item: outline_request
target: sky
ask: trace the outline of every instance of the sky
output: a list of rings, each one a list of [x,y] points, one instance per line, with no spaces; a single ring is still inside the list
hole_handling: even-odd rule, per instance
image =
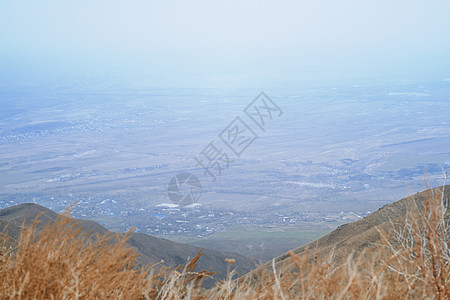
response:
[[[450,1],[384,0],[371,1],[359,0],[239,1],[185,1],[89,0],[71,1],[61,0],[49,1],[0,0],[0,79],[4,82],[25,82],[29,80],[54,80],[64,78],[106,78],[117,80],[142,82],[154,87],[201,87],[269,85],[283,82],[300,83],[304,80],[358,79],[383,78],[405,79],[450,78]]]

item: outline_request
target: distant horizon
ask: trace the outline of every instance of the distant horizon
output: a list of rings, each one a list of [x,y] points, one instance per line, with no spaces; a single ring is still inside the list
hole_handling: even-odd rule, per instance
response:
[[[437,80],[450,78],[450,19],[450,3],[446,1],[363,1],[349,0],[337,2],[329,1],[256,1],[216,3],[201,1],[186,2],[177,0],[166,3],[102,1],[80,1],[75,4],[65,1],[42,1],[35,3],[20,1],[3,1],[0,5],[0,84],[14,85],[31,83],[50,84],[55,81],[108,82],[130,86],[177,88],[182,87],[204,88],[239,87],[269,88],[281,84],[299,85],[337,80]]]

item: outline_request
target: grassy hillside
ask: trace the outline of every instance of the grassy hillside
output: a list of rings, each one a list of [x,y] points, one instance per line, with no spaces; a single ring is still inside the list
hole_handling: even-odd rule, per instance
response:
[[[411,214],[421,215],[425,210],[425,203],[428,201],[443,201],[449,204],[450,184],[441,190],[445,191],[443,193],[438,189],[432,189],[419,193],[384,206],[361,220],[355,222],[342,225],[335,230],[314,241],[293,250],[278,257],[274,260],[277,268],[287,264],[292,266],[291,257],[294,254],[301,257],[305,253],[314,253],[315,256],[322,259],[332,256],[334,261],[340,261],[346,258],[350,253],[355,258],[363,252],[379,248],[383,241],[382,232],[394,234],[392,230],[402,230]],[[272,269],[272,262],[268,262],[262,267],[268,269]],[[445,218],[450,218],[450,213],[447,209],[445,212]]]
[[[81,228],[70,219],[61,217],[38,230],[35,222],[21,231],[15,249],[7,248],[7,235],[3,235],[0,256],[0,297],[16,299],[90,299],[94,298],[133,299],[425,299],[448,299],[450,295],[450,245],[449,232],[450,218],[448,210],[450,188],[432,189],[384,207],[362,220],[341,227],[314,242],[290,252],[238,279],[233,269],[237,262],[231,258],[224,259],[229,270],[228,277],[209,289],[203,289],[202,282],[212,274],[207,270],[201,271],[198,266],[203,257],[197,254],[186,266],[174,269],[151,266],[137,270],[134,266],[138,255],[128,241],[136,236],[129,235],[99,235],[94,239],[82,234]],[[10,215],[6,218],[12,224],[21,219]]]
[[[146,265],[164,260],[164,265],[172,267],[185,264],[191,259],[197,255],[202,248],[181,243],[179,243],[141,233],[130,233],[126,242],[126,244],[135,248],[138,255],[137,260],[138,265]],[[37,217],[40,223],[35,224],[37,230],[41,231],[47,224],[55,222],[60,215],[44,207],[35,204],[27,203],[7,208],[0,210],[0,232],[7,228],[8,234],[10,238],[9,244],[12,245],[19,240],[22,225],[30,226]],[[227,274],[227,264],[224,258],[231,258],[235,260],[238,272],[243,275],[255,267],[255,265],[252,260],[239,254],[223,251],[204,249],[202,259],[198,264],[197,268],[202,269],[213,268],[216,273],[213,277],[216,280],[221,280],[225,278]],[[94,235],[98,235],[113,234],[96,222],[88,220],[75,220],[81,227],[83,233]],[[207,280],[210,285],[214,280]]]

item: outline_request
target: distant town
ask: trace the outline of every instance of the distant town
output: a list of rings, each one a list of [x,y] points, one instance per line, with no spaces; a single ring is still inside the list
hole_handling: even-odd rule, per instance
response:
[[[124,207],[119,207],[118,201],[109,198],[100,201],[86,200],[76,202],[71,208],[73,218],[97,220],[102,225],[117,232],[125,232],[131,229],[134,231],[162,237],[173,235],[195,236],[199,238],[230,229],[234,226],[243,225],[258,225],[267,229],[281,227],[296,224],[302,225],[306,229],[312,224],[335,223],[341,224],[356,221],[368,215],[371,211],[361,212],[343,211],[339,213],[311,212],[290,212],[269,214],[265,213],[254,214],[240,211],[212,209],[200,204],[196,204],[186,207],[169,204],[161,204],[151,209]],[[50,202],[46,206],[53,210],[64,211],[64,205],[70,206],[69,201],[55,201],[49,198]],[[14,200],[8,201],[0,200],[0,209],[17,204]]]

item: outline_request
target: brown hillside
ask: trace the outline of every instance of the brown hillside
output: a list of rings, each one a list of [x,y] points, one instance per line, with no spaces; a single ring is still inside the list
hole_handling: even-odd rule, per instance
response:
[[[405,219],[409,210],[412,206],[416,206],[421,212],[424,208],[425,199],[432,199],[435,193],[440,193],[441,188],[430,189],[384,206],[366,217],[358,221],[340,226],[335,230],[325,235],[317,240],[295,249],[292,252],[300,257],[307,251],[310,255],[314,253],[317,258],[328,258],[332,252],[335,261],[348,257],[348,255],[353,253],[355,258],[364,250],[379,247],[382,242],[380,232],[391,232],[394,227],[401,226]],[[290,262],[290,254],[286,253],[276,258],[275,263],[277,267],[281,268],[285,265],[292,265]],[[448,204],[450,201],[450,184],[445,187],[444,197]],[[261,267],[267,270],[272,269],[272,262],[268,262]],[[450,214],[447,209],[446,218],[450,218]],[[254,276],[254,271],[247,275]],[[243,278],[247,278],[246,274]]]
[[[152,263],[157,263],[164,259],[164,265],[174,267],[185,264],[191,259],[196,256],[200,250],[204,253],[199,262],[196,270],[203,270],[211,268],[217,273],[213,276],[217,281],[226,278],[227,272],[227,267],[226,258],[233,258],[236,262],[235,266],[236,270],[239,274],[244,274],[252,270],[255,266],[251,259],[236,253],[206,249],[204,249],[186,244],[179,243],[141,233],[131,233],[131,237],[126,243],[135,248],[139,254],[138,261],[140,265],[146,265]],[[22,224],[30,225],[37,217],[40,222],[37,230],[41,230],[47,223],[56,221],[59,215],[51,210],[36,204],[26,203],[0,210],[0,233],[6,229],[9,237],[12,243],[17,242],[20,236]],[[82,227],[84,233],[103,235],[110,232],[105,228],[96,222],[89,220],[76,220]],[[211,279],[207,283],[212,284]]]

